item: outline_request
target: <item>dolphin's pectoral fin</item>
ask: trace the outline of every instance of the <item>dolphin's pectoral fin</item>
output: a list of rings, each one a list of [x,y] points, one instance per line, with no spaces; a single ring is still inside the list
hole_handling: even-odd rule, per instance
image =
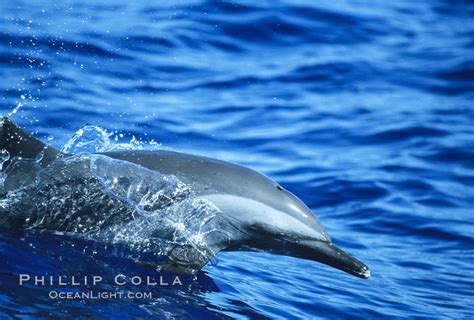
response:
[[[173,263],[167,262],[169,263],[160,263],[155,266],[161,271],[172,274],[182,274],[186,275],[193,274],[201,269],[204,265],[198,267],[192,266],[182,265],[178,265]]]
[[[135,260],[135,264],[136,263],[143,266],[149,267],[156,268],[166,273],[179,274],[192,274],[200,269],[201,268],[195,268],[190,266],[180,265],[175,264],[170,262],[171,261],[161,262],[153,262],[147,261]]]
[[[207,249],[198,249],[192,246],[175,246],[168,255],[167,260],[158,262],[143,261],[137,260],[135,262],[141,265],[149,266],[158,268],[159,270],[167,273],[184,274],[192,274],[198,271],[212,259],[216,255]]]

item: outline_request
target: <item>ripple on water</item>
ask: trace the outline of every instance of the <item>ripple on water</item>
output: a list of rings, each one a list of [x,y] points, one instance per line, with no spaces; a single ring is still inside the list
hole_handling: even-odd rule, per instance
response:
[[[150,269],[135,263],[133,250],[119,246],[97,247],[85,239],[1,229],[0,262],[0,319],[11,314],[22,317],[48,318],[74,314],[80,318],[154,317],[163,318],[401,318],[472,318],[473,202],[473,77],[472,4],[465,1],[384,2],[360,1],[355,4],[328,1],[269,2],[185,1],[177,3],[141,1],[89,2],[67,0],[47,6],[39,1],[0,1],[0,111],[31,131],[60,149],[72,152],[169,148],[238,162],[267,173],[305,201],[318,215],[334,241],[369,265],[373,274],[369,281],[360,281],[335,270],[312,262],[261,253],[223,253],[183,288],[153,290],[157,295],[153,300],[102,302],[48,301],[46,288],[18,287],[14,274],[23,273],[112,274],[150,274]],[[116,196],[115,206],[123,205],[123,190],[110,186],[108,178],[103,181]],[[44,196],[64,193],[66,188],[47,189],[44,183]],[[48,210],[60,207],[60,203],[45,198]],[[127,199],[143,210],[138,198]],[[149,179],[163,180],[152,174],[141,172]],[[188,206],[175,209],[184,215]],[[139,258],[148,261],[154,257],[143,255]]]

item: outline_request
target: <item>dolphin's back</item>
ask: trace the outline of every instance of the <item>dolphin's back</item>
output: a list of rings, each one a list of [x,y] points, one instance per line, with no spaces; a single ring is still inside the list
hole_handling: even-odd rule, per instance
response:
[[[225,193],[242,196],[249,193],[250,188],[254,189],[258,185],[273,188],[277,188],[277,184],[267,177],[255,171],[236,164],[202,156],[188,154],[165,150],[157,150],[155,151],[127,151],[107,152],[103,154],[113,158],[134,163],[155,171],[159,171],[160,173],[175,176],[185,183],[193,187],[193,191],[198,195],[205,195],[217,193]]]

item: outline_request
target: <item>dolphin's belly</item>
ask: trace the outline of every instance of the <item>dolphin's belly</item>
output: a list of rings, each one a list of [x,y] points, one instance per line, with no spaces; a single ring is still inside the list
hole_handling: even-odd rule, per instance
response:
[[[220,194],[212,194],[203,197],[212,203],[230,218],[240,223],[244,229],[253,228],[257,228],[264,229],[274,234],[296,235],[324,241],[327,241],[318,231],[285,213],[252,199],[230,195]]]

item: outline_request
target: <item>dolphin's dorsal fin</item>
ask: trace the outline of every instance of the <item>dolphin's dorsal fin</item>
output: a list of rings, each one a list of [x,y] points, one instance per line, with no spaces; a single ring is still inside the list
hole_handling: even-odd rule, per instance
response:
[[[2,117],[0,120],[0,150],[6,150],[9,155],[9,161],[5,162],[3,168],[5,168],[13,158],[18,157],[30,159],[38,159],[41,165],[45,166],[62,154],[60,151],[48,145],[37,139],[6,117]]]

